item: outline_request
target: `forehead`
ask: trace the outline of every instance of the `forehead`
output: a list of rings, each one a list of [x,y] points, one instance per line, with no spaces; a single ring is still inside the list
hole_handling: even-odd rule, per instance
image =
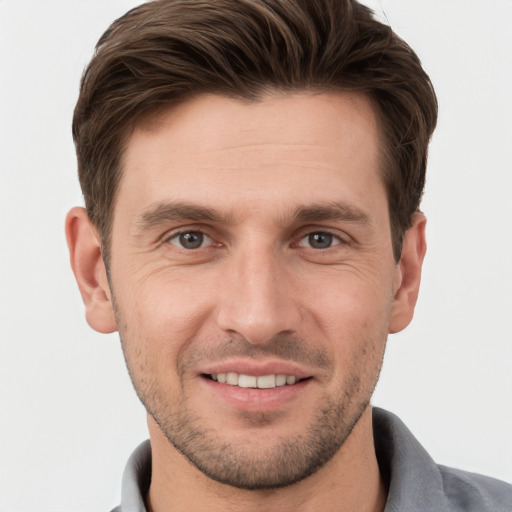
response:
[[[295,210],[298,203],[342,202],[349,195],[352,201],[364,200],[370,188],[383,192],[380,168],[380,143],[376,116],[371,101],[365,96],[354,93],[325,93],[321,94],[274,94],[254,103],[213,95],[204,95],[181,104],[137,127],[128,141],[123,160],[123,173],[117,201],[134,212],[157,202],[176,201],[196,201],[214,208],[248,211],[248,206]]]
[[[345,145],[359,138],[378,136],[377,108],[369,97],[359,92],[339,92],[270,93],[257,100],[236,99],[214,94],[200,95],[143,119],[136,127],[127,146],[133,148],[140,142],[152,138],[156,141],[159,135],[165,137],[172,130],[173,140],[167,141],[178,146],[185,142],[189,146],[195,145],[203,152],[239,147],[254,148],[259,144],[303,144],[307,146],[319,145],[326,148]]]

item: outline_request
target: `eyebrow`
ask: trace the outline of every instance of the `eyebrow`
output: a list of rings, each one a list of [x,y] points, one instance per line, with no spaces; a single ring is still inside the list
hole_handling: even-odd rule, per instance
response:
[[[233,214],[228,212],[222,213],[212,208],[191,203],[181,202],[166,202],[157,204],[143,211],[136,222],[136,229],[142,232],[160,225],[171,222],[185,221],[196,222],[210,222],[224,224],[230,224],[235,223]],[[293,210],[292,221],[299,222],[310,222],[330,220],[364,224],[370,224],[370,217],[362,210],[354,206],[336,202],[325,204],[302,205]],[[284,225],[288,222],[284,220]]]
[[[142,212],[136,223],[138,229],[143,231],[150,228],[166,223],[180,221],[206,222],[227,223],[232,222],[232,216],[221,214],[214,209],[189,203],[173,202],[169,203],[160,203]]]
[[[361,224],[370,224],[370,219],[367,213],[359,208],[350,205],[337,202],[325,204],[316,204],[305,206],[301,206],[296,209],[294,213],[294,218],[299,221],[305,222],[329,220],[342,221]]]

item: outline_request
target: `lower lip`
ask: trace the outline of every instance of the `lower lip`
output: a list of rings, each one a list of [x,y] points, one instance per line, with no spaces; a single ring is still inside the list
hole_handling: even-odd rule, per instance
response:
[[[250,412],[271,412],[281,409],[297,398],[311,385],[312,379],[305,379],[293,385],[288,385],[267,389],[246,388],[222,383],[201,376],[201,380],[210,392],[223,401],[238,409]]]

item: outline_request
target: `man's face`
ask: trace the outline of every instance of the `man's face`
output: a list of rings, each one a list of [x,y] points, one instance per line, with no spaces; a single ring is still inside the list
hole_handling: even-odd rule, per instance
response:
[[[354,94],[276,95],[252,104],[216,96],[202,96],[180,106],[134,132],[127,145],[113,222],[110,276],[118,327],[132,381],[151,418],[175,447],[208,476],[239,488],[265,488],[286,485],[308,476],[335,455],[367,407],[379,373],[391,319],[399,269],[393,259],[387,200],[379,165],[379,137],[376,118],[369,100]]]

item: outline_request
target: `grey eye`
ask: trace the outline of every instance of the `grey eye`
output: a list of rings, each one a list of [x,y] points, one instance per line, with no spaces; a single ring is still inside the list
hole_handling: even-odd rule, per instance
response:
[[[314,249],[327,249],[335,245],[340,244],[340,239],[336,236],[330,233],[326,232],[313,232],[303,238],[299,244],[301,246],[306,247],[310,247]]]
[[[333,235],[326,233],[313,233],[308,236],[308,240],[311,247],[318,249],[323,249],[327,248],[331,246],[333,241]]]
[[[170,242],[174,245],[181,247],[188,250],[197,249],[203,246],[204,242],[210,239],[205,234],[199,231],[191,231],[187,232],[179,233],[170,238]]]

